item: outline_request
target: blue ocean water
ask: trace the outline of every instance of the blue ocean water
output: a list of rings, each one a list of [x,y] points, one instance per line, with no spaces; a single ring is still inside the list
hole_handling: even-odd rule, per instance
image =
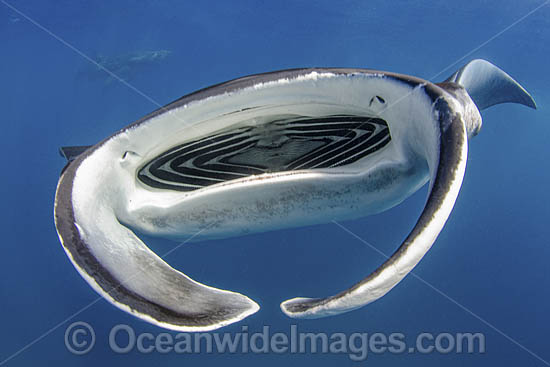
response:
[[[2,109],[2,213],[3,253],[0,270],[1,366],[72,364],[95,367],[99,364],[232,366],[327,365],[483,365],[514,364],[535,366],[550,365],[548,342],[550,273],[548,269],[550,226],[549,118],[548,64],[550,52],[550,5],[541,0],[505,1],[286,1],[114,2],[0,0],[0,105]],[[347,353],[185,353],[133,350],[125,354],[115,353],[108,343],[112,327],[125,323],[138,334],[166,332],[124,313],[100,298],[75,270],[60,245],[53,222],[53,200],[59,174],[65,163],[56,151],[60,146],[93,144],[158,107],[194,90],[243,75],[295,67],[320,66],[362,67],[399,72],[439,82],[473,58],[486,58],[512,75],[533,95],[538,105],[537,112],[518,105],[500,105],[484,111],[482,132],[471,142],[466,177],[452,215],[431,251],[407,278],[382,299],[355,312],[318,320],[291,320],[279,311],[280,301],[297,296],[328,296],[358,281],[385,260],[381,255],[333,223],[230,239],[186,244],[165,259],[172,265],[205,284],[246,293],[263,307],[257,314],[217,332],[242,333],[245,325],[250,335],[269,325],[271,332],[288,333],[293,324],[302,332],[404,334],[411,344],[419,333],[483,333],[486,346],[484,353],[372,353],[363,362],[352,361]],[[424,204],[425,188],[396,208],[376,216],[343,223],[347,228],[385,253],[392,253],[413,226]],[[83,356],[70,353],[65,342],[66,327],[79,320],[94,327],[96,339],[93,349]],[[89,60],[102,61],[125,80],[124,84],[101,71]],[[150,244],[159,254],[172,249],[176,243],[154,239]],[[150,52],[162,50],[170,52],[155,59]]]

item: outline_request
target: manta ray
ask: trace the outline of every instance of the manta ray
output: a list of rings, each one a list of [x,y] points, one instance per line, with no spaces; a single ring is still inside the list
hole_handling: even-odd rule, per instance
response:
[[[525,89],[495,65],[483,60],[473,60],[439,84],[415,77],[377,70],[344,68],[311,68],[284,70],[242,77],[191,93],[151,113],[92,146],[66,147],[59,149],[68,161],[59,179],[55,199],[55,225],[64,250],[82,277],[103,297],[122,310],[158,326],[179,331],[208,331],[233,323],[255,313],[260,307],[245,295],[200,284],[169,265],[146,246],[137,233],[181,241],[190,237],[195,240],[220,238],[367,216],[392,208],[428,183],[429,189],[425,206],[414,228],[390,258],[363,280],[335,295],[324,298],[294,298],[281,303],[282,312],[293,318],[317,318],[349,312],[372,302],[386,294],[408,274],[430,249],[451,213],[465,174],[469,140],[479,133],[482,122],[480,111],[497,104],[509,102],[536,108],[535,102]]]
[[[98,54],[94,57],[95,61],[95,66],[91,68],[87,67],[78,72],[78,76],[90,79],[103,79],[107,83],[115,81],[114,75],[121,76],[127,79],[131,79],[137,75],[146,72],[152,67],[160,64],[165,59],[171,55],[173,51],[160,49],[162,50],[141,51],[112,56],[102,54]],[[106,70],[111,73],[106,73]]]

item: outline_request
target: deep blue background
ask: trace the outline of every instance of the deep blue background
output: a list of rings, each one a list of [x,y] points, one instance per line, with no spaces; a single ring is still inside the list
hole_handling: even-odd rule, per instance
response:
[[[163,49],[173,52],[164,61],[124,72],[125,80],[162,105],[194,90],[242,75],[292,67],[317,66],[367,67],[410,74],[440,82],[470,58],[487,58],[515,77],[530,91],[539,105],[538,112],[517,105],[504,105],[485,110],[483,130],[471,143],[466,177],[453,213],[433,248],[413,272],[545,360],[550,360],[548,345],[550,232],[549,105],[550,5],[542,8],[450,68],[443,70],[541,4],[543,0],[431,1],[208,1],[118,2],[6,0],[56,36],[92,58]],[[0,271],[0,363],[96,299],[97,295],[80,277],[64,254],[55,231],[52,214],[55,188],[64,161],[57,154],[58,146],[94,143],[158,107],[123,84],[98,71],[86,59],[0,1],[0,71],[1,143],[2,252]],[[384,298],[360,310],[328,319],[296,321],[282,315],[278,303],[293,296],[327,296],[355,283],[385,259],[333,224],[224,240],[187,244],[168,257],[167,261],[203,283],[245,293],[262,305],[260,312],[221,331],[240,331],[243,324],[254,332],[269,324],[273,331],[287,331],[294,322],[303,331],[405,333],[413,339],[420,332],[483,332],[486,336],[486,354],[370,355],[366,363],[446,366],[511,364],[536,366],[545,364],[411,275]],[[298,365],[353,365],[346,355],[211,355],[141,354],[115,355],[108,347],[107,334],[114,325],[125,322],[140,332],[158,333],[162,330],[125,314],[102,299],[4,364],[10,366],[59,363],[95,366],[106,362],[147,366],[155,362],[173,365]],[[352,231],[389,254],[411,230],[424,202],[424,190],[393,210],[380,215],[344,223]],[[79,320],[92,324],[97,334],[97,346],[87,356],[74,356],[65,349],[63,338],[67,325]],[[155,240],[152,246],[159,254],[168,251],[175,243]]]

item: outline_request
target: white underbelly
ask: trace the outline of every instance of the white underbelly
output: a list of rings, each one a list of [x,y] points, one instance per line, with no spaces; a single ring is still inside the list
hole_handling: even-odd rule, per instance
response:
[[[359,174],[291,173],[285,176],[274,177],[266,174],[249,178],[240,182],[230,182],[222,184],[217,188],[211,186],[206,190],[199,190],[189,194],[179,193],[184,199],[159,201],[158,194],[154,196],[156,201],[140,200],[139,193],[128,199],[131,204],[118,210],[117,217],[125,225],[139,232],[174,239],[184,239],[194,235],[193,240],[227,237],[286,228],[325,223],[334,220],[351,219],[378,213],[399,204],[423,185],[428,180],[428,171],[423,165],[387,164]]]

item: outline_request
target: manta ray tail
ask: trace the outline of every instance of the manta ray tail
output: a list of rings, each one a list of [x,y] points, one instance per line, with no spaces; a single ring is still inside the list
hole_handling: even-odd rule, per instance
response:
[[[506,73],[488,61],[477,59],[470,62],[461,68],[448,78],[445,82],[454,82],[459,84],[464,87],[480,111],[494,105],[504,103],[515,103],[522,104],[531,108],[536,109],[536,105],[530,94],[518,83]]]

